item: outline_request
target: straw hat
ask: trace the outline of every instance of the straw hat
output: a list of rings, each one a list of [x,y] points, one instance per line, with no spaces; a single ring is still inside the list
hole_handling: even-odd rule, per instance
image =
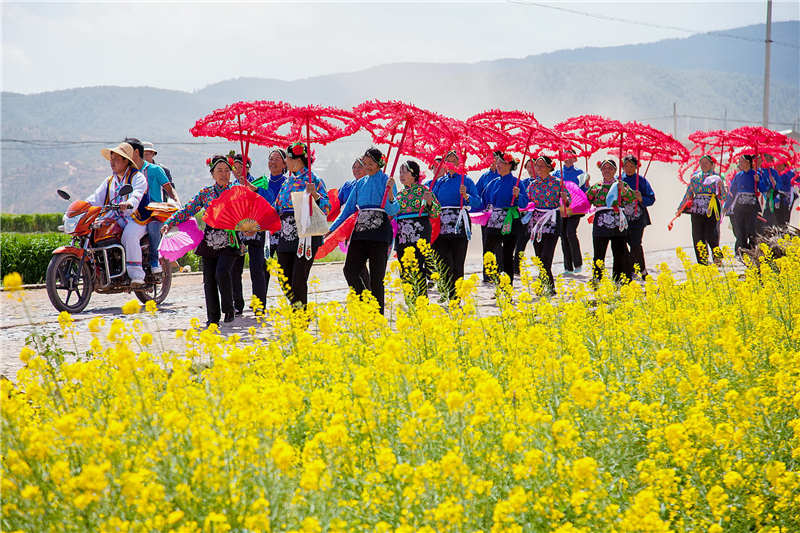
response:
[[[158,153],[153,143],[144,141],[145,142],[142,142],[144,152],[150,151],[156,154]]]
[[[111,154],[112,152],[117,154],[126,159],[135,167],[136,167],[133,157],[134,150],[130,144],[124,142],[113,148],[105,148],[101,149],[101,153],[106,160],[110,160]]]

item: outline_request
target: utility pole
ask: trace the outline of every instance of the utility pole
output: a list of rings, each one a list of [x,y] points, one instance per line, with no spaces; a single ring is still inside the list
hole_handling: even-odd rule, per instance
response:
[[[728,130],[727,110],[726,106],[724,109],[723,120],[723,128],[724,130]]]
[[[674,136],[677,140],[677,104],[675,101],[673,104],[673,138]]]
[[[762,123],[763,127],[768,128],[769,126],[769,98],[770,76],[770,67],[771,37],[771,26],[772,0],[767,0],[766,32],[765,41],[764,85],[763,102],[763,116]]]

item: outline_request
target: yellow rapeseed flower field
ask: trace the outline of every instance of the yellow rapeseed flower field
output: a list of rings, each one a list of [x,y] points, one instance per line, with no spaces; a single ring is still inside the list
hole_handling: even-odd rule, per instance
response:
[[[215,329],[179,331],[187,346],[183,353],[164,351],[146,324],[159,318],[153,305],[136,321],[90,322],[91,352],[65,363],[61,347],[26,349],[16,383],[2,381],[2,530],[7,531],[524,531],[585,532],[738,531],[771,533],[800,531],[800,239],[795,238],[784,257],[753,266],[743,274],[726,267],[687,265],[686,282],[678,282],[665,268],[645,284],[562,287],[560,300],[534,299],[540,282],[527,271],[513,294],[505,284],[498,293],[498,316],[480,316],[474,297],[476,277],[458,282],[458,300],[442,305],[423,298],[396,306],[390,322],[378,313],[376,301],[350,296],[346,304],[310,304],[306,312],[280,307],[266,311],[274,332],[274,340],[224,338]],[[69,349],[75,325],[65,315],[63,350]],[[405,284],[406,299],[417,294]]]

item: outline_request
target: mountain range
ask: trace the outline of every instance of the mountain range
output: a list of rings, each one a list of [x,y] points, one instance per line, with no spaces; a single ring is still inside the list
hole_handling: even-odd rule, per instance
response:
[[[673,103],[677,104],[679,139],[698,129],[716,129],[760,122],[763,84],[764,25],[756,25],[645,44],[564,50],[522,58],[464,63],[402,63],[382,65],[359,71],[289,81],[259,78],[239,78],[222,81],[190,93],[149,87],[87,87],[33,94],[2,92],[2,212],[59,212],[66,206],[55,194],[56,187],[66,187],[77,197],[86,196],[110,171],[99,150],[130,135],[155,142],[159,148],[158,161],[169,167],[184,201],[209,180],[203,163],[209,154],[239,147],[209,139],[195,139],[187,132],[197,119],[215,109],[236,101],[260,99],[349,107],[368,99],[398,99],[460,118],[491,108],[530,110],[546,125],[586,112],[623,120],[638,120],[673,133]],[[770,106],[773,129],[795,128],[800,108],[800,21],[773,23],[772,74]],[[350,163],[370,142],[364,133],[318,149],[318,172],[332,188],[341,184],[348,176]],[[254,173],[265,172],[266,148],[253,149]]]

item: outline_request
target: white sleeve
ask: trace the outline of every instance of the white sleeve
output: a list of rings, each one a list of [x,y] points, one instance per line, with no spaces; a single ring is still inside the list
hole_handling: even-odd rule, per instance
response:
[[[102,206],[105,199],[106,192],[108,185],[108,179],[104,179],[95,191],[88,197],[86,199],[87,202],[94,206]]]

